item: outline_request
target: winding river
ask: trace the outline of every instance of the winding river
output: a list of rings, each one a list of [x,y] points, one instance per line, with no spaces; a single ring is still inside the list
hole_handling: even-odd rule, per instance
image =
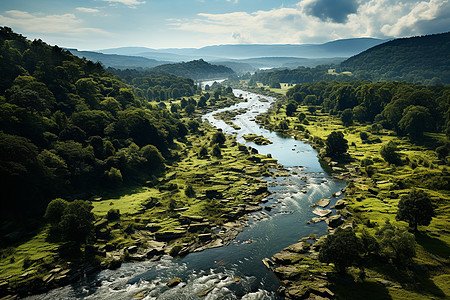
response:
[[[124,263],[118,270],[105,270],[89,277],[75,284],[53,290],[45,294],[29,297],[31,299],[131,299],[138,295],[145,295],[145,299],[281,299],[276,292],[280,285],[277,279],[261,262],[262,258],[269,257],[295,242],[302,237],[314,233],[321,235],[326,234],[326,226],[324,222],[312,225],[305,223],[314,217],[310,205],[322,198],[330,198],[331,194],[345,187],[345,182],[333,178],[324,172],[317,158],[317,152],[308,144],[289,138],[283,137],[260,127],[254,120],[257,115],[268,110],[275,99],[265,96],[234,89],[235,95],[244,97],[247,101],[206,114],[202,118],[226,133],[235,135],[238,142],[257,149],[262,154],[269,154],[287,169],[289,177],[265,178],[272,193],[265,205],[276,205],[271,212],[257,212],[249,216],[249,224],[230,245],[189,254],[181,259],[173,259],[168,256],[156,262],[146,262]],[[232,122],[242,129],[236,130],[223,121],[215,119],[213,115],[218,112],[244,108],[246,112],[237,116]],[[242,136],[248,134],[260,134],[274,143],[270,145],[259,146],[251,142],[246,142]],[[180,277],[184,281],[175,287],[169,289],[166,284],[174,277]],[[332,206],[337,199],[332,199]],[[206,296],[199,296],[203,291]]]

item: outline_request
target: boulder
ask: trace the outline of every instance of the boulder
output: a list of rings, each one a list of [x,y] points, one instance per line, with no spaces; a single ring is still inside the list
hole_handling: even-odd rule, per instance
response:
[[[155,232],[161,229],[162,227],[160,225],[152,223],[148,223],[150,224],[146,224],[145,229],[151,232]]]
[[[284,249],[286,251],[297,253],[306,253],[309,249],[309,244],[308,244],[304,242],[300,242],[293,244]]]
[[[334,215],[330,217],[326,220],[327,225],[332,228],[336,228],[341,225],[344,221],[340,215]]]
[[[211,225],[210,223],[206,222],[202,223],[191,223],[189,227],[188,226],[188,231],[191,232],[197,232],[205,229],[210,227]]]
[[[347,204],[347,202],[345,200],[341,199],[339,199],[334,206],[330,207],[333,209],[343,209]]]
[[[303,257],[301,254],[285,251],[284,250],[280,252],[275,254],[272,258],[275,262],[280,264],[283,265],[290,265],[294,264],[303,259]]]
[[[155,235],[155,239],[158,241],[167,241],[176,239],[182,237],[185,233],[186,232],[178,231],[168,231],[166,232],[156,232]]]
[[[321,217],[323,217],[327,216],[333,212],[329,209],[323,209],[316,207],[313,211],[313,213]]]
[[[332,194],[332,196],[336,198],[337,198],[342,195],[342,191],[339,191]]]
[[[138,251],[138,247],[134,245],[127,248],[128,253],[136,253]]]
[[[283,280],[295,279],[296,278],[301,274],[301,271],[295,266],[279,266],[281,267],[277,267],[274,271],[277,277]]]
[[[167,283],[168,288],[169,287],[174,287],[178,285],[178,284],[182,282],[182,279],[178,277],[173,278],[169,283]]]
[[[212,239],[212,234],[210,233],[207,233],[203,234],[199,234],[198,237],[200,241],[207,241]]]
[[[266,266],[270,271],[274,265],[275,265],[273,261],[268,258],[263,258],[262,261],[265,266]]]
[[[316,205],[324,208],[328,206],[330,203],[330,199],[320,199],[316,204]]]

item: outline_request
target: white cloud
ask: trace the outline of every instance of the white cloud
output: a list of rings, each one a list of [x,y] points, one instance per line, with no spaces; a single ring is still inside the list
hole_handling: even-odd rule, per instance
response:
[[[137,5],[144,4],[146,3],[146,1],[132,0],[103,0],[101,1],[107,2],[113,5],[122,4],[127,6],[131,8],[136,8]]]
[[[226,0],[227,2],[231,2],[235,4],[236,4],[240,1],[238,0]]]
[[[24,32],[45,33],[55,34],[59,33],[67,35],[77,35],[90,33],[95,34],[108,35],[110,34],[101,29],[97,28],[82,27],[83,21],[72,14],[53,15],[33,14],[23,11],[11,10],[5,12],[7,15],[0,15],[0,23],[17,28]]]
[[[294,7],[289,8],[283,7],[265,11],[256,11],[251,13],[243,12],[237,12],[221,14],[209,14],[201,13],[194,19],[186,19],[168,24],[174,29],[203,33],[207,34],[210,43],[316,43],[345,38],[362,37],[370,37],[383,38],[425,34],[428,27],[434,27],[428,25],[439,18],[439,25],[442,31],[447,31],[450,26],[450,18],[442,17],[444,12],[450,12],[450,5],[449,0],[424,0],[420,1],[406,0],[401,1],[395,0],[360,0],[355,11],[348,14],[346,20],[340,23],[327,19],[320,18],[311,14],[310,6],[318,0],[303,0]]]
[[[100,11],[99,9],[91,8],[79,7],[75,8],[79,11],[87,13],[99,13]]]

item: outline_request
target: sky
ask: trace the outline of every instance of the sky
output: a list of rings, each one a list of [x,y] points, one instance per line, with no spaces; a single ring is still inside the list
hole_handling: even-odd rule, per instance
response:
[[[155,48],[198,48],[209,45],[230,44],[289,44],[322,43],[339,39],[362,37],[384,38],[406,37],[450,31],[450,0],[424,0],[420,1],[406,0],[264,0],[70,0],[0,0],[0,26],[7,26],[30,39],[41,39],[51,45],[82,50],[95,50],[119,47],[132,46]]]

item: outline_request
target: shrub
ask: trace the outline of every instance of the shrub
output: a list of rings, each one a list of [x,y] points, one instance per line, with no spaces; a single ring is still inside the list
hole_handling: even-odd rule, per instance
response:
[[[363,131],[361,133],[360,131],[360,136],[361,140],[367,140],[369,136],[367,132]]]
[[[380,154],[384,160],[390,164],[399,164],[401,160],[400,157],[399,153],[397,151],[397,146],[394,142],[390,141],[390,142],[382,147],[380,151]]]
[[[48,204],[44,217],[50,224],[55,225],[59,223],[60,222],[66,208],[68,204],[68,202],[60,198],[57,198],[53,200]]]
[[[195,197],[196,194],[192,186],[191,185],[187,185],[186,189],[185,190],[185,195],[190,198]]]
[[[110,209],[107,213],[107,219],[110,221],[120,219],[120,213],[119,209]]]

